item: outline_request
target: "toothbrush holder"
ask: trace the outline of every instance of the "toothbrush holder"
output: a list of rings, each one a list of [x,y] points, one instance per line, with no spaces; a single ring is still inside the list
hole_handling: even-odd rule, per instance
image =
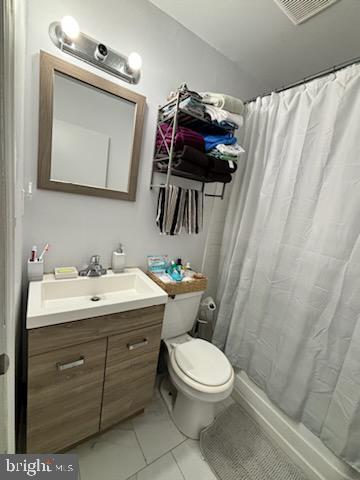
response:
[[[28,260],[27,265],[27,271],[29,283],[31,281],[39,281],[43,280],[44,270],[44,260],[32,261]]]

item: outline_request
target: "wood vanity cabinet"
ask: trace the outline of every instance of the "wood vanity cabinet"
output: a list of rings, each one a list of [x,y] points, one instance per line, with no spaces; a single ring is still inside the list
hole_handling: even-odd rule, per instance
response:
[[[28,383],[27,406],[27,453],[53,453],[61,451],[141,411],[152,398],[159,350],[164,309],[164,305],[160,305],[136,310],[28,330]]]

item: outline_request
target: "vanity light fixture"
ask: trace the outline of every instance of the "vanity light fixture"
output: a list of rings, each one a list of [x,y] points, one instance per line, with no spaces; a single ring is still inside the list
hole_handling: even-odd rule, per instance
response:
[[[79,36],[80,30],[78,22],[76,21],[74,17],[70,16],[66,16],[62,18],[61,23],[60,21],[62,31],[64,34],[64,40],[65,42],[68,37],[70,40],[74,40]]]
[[[129,58],[119,53],[102,43],[81,32],[77,20],[70,16],[64,16],[62,20],[51,23],[49,29],[49,35],[52,41],[60,50],[96,67],[129,83],[136,84],[139,82],[142,62],[141,56],[135,52],[130,53]]]

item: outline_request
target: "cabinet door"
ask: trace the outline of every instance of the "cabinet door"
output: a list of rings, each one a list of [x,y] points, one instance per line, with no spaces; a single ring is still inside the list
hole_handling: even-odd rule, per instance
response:
[[[107,339],[98,340],[30,357],[28,361],[28,394],[27,417],[27,451],[33,453],[53,453],[64,449],[99,431],[102,394],[104,375]]]
[[[110,337],[108,341],[108,349],[105,376],[103,404],[101,418],[101,429],[105,429],[118,422],[143,409],[147,403],[151,400],[154,386],[161,333],[161,324],[156,326],[146,328],[123,334]]]

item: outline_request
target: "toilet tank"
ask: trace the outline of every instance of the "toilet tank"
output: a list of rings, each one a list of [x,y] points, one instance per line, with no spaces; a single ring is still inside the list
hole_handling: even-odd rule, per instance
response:
[[[161,339],[167,339],[184,334],[192,329],[198,313],[201,298],[204,291],[176,295],[174,298],[169,297],[167,304],[165,305],[165,309]]]

